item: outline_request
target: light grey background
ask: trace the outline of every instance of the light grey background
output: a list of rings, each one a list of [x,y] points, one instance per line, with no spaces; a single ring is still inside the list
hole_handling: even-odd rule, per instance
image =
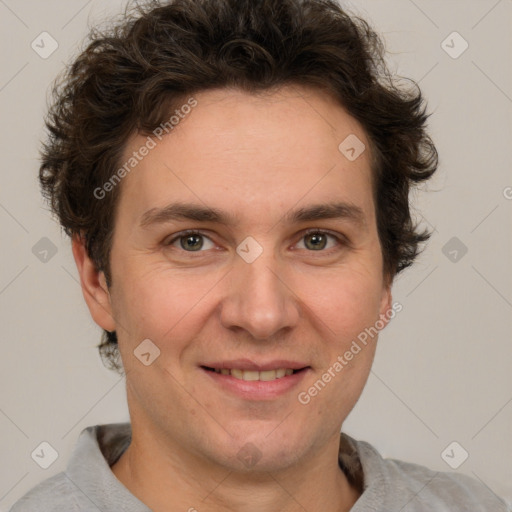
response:
[[[512,0],[369,0],[342,3],[368,19],[386,39],[392,70],[419,81],[433,114],[429,123],[442,160],[439,173],[426,190],[417,193],[418,218],[434,230],[433,238],[417,264],[396,280],[393,297],[405,307],[381,335],[375,365],[363,396],[344,426],[349,435],[372,442],[385,456],[421,463],[437,470],[452,471],[440,454],[455,440],[470,456],[457,470],[479,479],[495,492],[512,499],[512,275],[512,177],[511,172],[512,58]],[[0,301],[2,341],[0,404],[0,511],[4,511],[33,485],[64,469],[80,431],[88,425],[128,420],[123,379],[103,367],[94,345],[99,342],[100,330],[90,318],[81,294],[68,240],[51,217],[39,194],[36,176],[48,86],[85,37],[87,26],[121,10],[122,1],[0,0],[2,64],[0,80],[1,130],[1,166],[0,213],[1,240]],[[31,453],[44,440],[60,453],[56,461],[44,471],[32,460]],[[47,31],[60,46],[45,60],[30,47],[33,40],[40,43],[42,31]],[[45,236],[55,245],[58,252],[44,263],[34,246]],[[459,247],[442,249],[453,236],[468,248],[464,257]],[[456,30],[470,46],[456,59],[442,48],[441,43],[453,54],[463,48],[464,40],[450,34]],[[456,446],[452,459],[462,456]]]

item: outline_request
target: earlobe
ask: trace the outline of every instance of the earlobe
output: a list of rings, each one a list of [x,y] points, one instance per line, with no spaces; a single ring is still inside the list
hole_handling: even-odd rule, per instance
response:
[[[115,321],[113,317],[109,291],[107,286],[105,277],[103,272],[98,270],[87,253],[83,239],[79,235],[74,235],[72,241],[72,250],[75,261],[80,277],[80,282],[83,295],[93,319],[100,327],[108,331],[112,331],[116,330]]]
[[[387,325],[392,317],[391,313],[392,307],[392,299],[391,284],[385,286],[383,289],[380,308],[380,319]]]

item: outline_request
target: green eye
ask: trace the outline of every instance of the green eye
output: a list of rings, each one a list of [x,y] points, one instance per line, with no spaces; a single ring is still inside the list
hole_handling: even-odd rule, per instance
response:
[[[164,244],[167,246],[173,246],[177,249],[181,249],[187,252],[200,252],[203,250],[209,249],[214,247],[213,242],[204,234],[194,231],[187,231],[179,233],[170,240]],[[207,246],[209,242],[210,246]]]
[[[306,249],[317,252],[322,251],[325,249],[330,249],[336,246],[342,245],[342,240],[338,237],[325,231],[313,230],[303,235],[302,240],[304,240],[304,245]],[[328,248],[329,239],[333,239],[335,243]]]
[[[320,233],[313,233],[307,234],[304,238],[306,241],[305,245],[309,249],[316,250],[320,250],[324,249],[327,243],[327,238],[326,234]]]
[[[203,240],[202,235],[196,234],[188,234],[190,235],[183,236],[179,238],[180,242],[180,246],[185,250],[197,251],[201,249],[203,245]]]
[[[167,246],[172,246],[177,249],[187,252],[203,252],[216,246],[208,236],[200,232],[191,230],[178,233],[170,240],[164,244]],[[327,250],[335,248],[344,244],[342,238],[330,233],[316,229],[303,234],[300,240],[299,248],[314,252],[328,252]],[[304,247],[300,247],[301,243]]]

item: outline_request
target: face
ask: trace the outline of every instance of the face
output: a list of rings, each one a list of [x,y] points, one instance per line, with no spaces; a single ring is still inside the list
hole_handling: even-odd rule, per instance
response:
[[[134,432],[149,432],[171,451],[177,448],[207,462],[230,468],[244,468],[241,453],[257,452],[258,467],[268,471],[286,467],[337,438],[342,423],[361,394],[373,361],[376,339],[371,340],[349,359],[346,355],[359,335],[390,310],[390,293],[384,275],[372,193],[369,143],[360,125],[333,100],[318,92],[294,87],[259,96],[231,90],[215,90],[194,95],[198,103],[180,123],[152,149],[123,180],[116,217],[111,256],[112,283],[107,304],[113,319],[90,309],[102,328],[116,329],[126,375],[129,408]],[[337,146],[352,134],[367,147],[355,160],[344,155]],[[148,141],[146,135],[131,138],[125,150],[125,160]],[[134,353],[147,353],[144,365]]]

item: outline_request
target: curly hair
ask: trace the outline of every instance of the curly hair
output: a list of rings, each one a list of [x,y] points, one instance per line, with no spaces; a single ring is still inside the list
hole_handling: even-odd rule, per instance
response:
[[[333,96],[362,126],[371,144],[373,160],[372,169],[378,233],[382,249],[385,274],[390,280],[413,262],[419,252],[419,245],[430,237],[428,231],[420,231],[411,218],[409,195],[411,187],[431,177],[438,165],[437,151],[426,131],[426,106],[419,87],[412,79],[407,82],[392,75],[386,66],[384,44],[366,21],[348,14],[333,0],[172,0],[168,2],[151,1],[130,6],[118,21],[113,22],[105,29],[93,29],[82,52],[67,68],[54,85],[52,102],[46,120],[48,138],[43,150],[39,177],[43,192],[67,235],[79,235],[97,269],[104,271],[107,283],[111,285],[109,258],[113,231],[113,223],[120,187],[115,188],[100,201],[93,192],[110,178],[117,167],[128,139],[134,133],[149,134],[169,116],[169,112],[186,96],[210,89],[231,87],[251,93],[279,88],[285,85],[307,86]],[[99,349],[103,362],[112,369],[121,370],[116,333],[104,331]]]

